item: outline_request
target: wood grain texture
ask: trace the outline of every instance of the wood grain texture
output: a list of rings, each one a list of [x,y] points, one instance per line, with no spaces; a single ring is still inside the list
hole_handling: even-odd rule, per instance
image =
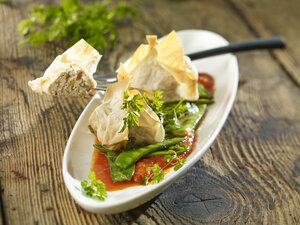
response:
[[[230,0],[232,6],[240,16],[245,23],[254,34],[259,37],[266,37],[274,35],[280,35],[286,38],[287,46],[286,51],[278,51],[276,50],[272,52],[273,56],[283,68],[288,76],[300,87],[300,42],[299,44],[300,26],[299,21],[295,15],[300,15],[299,1],[297,0],[282,1],[278,0],[266,0],[262,1],[256,0],[250,0],[242,1]]]
[[[186,224],[300,224],[300,119],[299,88],[289,75],[284,62],[265,51],[239,54],[240,82],[236,101],[229,117],[222,131],[215,142],[200,161],[183,177],[156,198],[137,208],[124,213],[113,215],[98,215],[89,213],[80,208],[73,200],[64,185],[61,170],[63,153],[67,140],[76,121],[88,101],[87,99],[62,98],[38,95],[32,92],[27,85],[27,81],[40,76],[51,61],[68,46],[64,43],[60,46],[48,44],[40,48],[29,46],[20,47],[16,44],[21,40],[16,31],[17,23],[28,14],[24,9],[36,2],[28,0],[12,0],[7,4],[0,4],[0,130],[0,163],[1,207],[3,224]],[[137,7],[141,14],[140,18],[118,28],[120,40],[113,51],[105,52],[98,71],[103,72],[114,69],[131,54],[144,38],[145,34],[163,35],[172,30],[193,29],[207,29],[221,34],[231,42],[236,42],[250,39],[260,35],[275,34],[274,28],[283,33],[288,33],[287,38],[296,42],[299,35],[292,32],[297,30],[287,26],[278,26],[271,21],[272,8],[268,8],[265,14],[256,7],[250,7],[244,4],[271,4],[269,0],[264,3],[255,0],[244,3],[236,1],[208,0],[189,0],[177,2],[165,0],[158,1],[145,0],[137,2]],[[277,16],[296,20],[298,16],[296,9],[288,12],[277,12]],[[279,51],[279,55],[286,55],[299,64],[298,51],[293,52],[290,48],[286,53]],[[291,6],[285,1],[281,1],[282,8]],[[297,78],[300,71],[296,69],[293,73]],[[45,4],[58,2],[44,0]],[[299,20],[292,22],[299,26]],[[253,22],[253,18],[260,22]]]

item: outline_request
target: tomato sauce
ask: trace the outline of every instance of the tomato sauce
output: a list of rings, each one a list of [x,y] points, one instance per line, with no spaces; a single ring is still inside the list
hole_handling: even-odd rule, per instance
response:
[[[91,171],[95,171],[96,179],[100,179],[105,185],[107,191],[114,191],[123,189],[129,187],[139,185],[139,183],[135,182],[133,178],[131,181],[126,181],[114,183],[111,177],[109,162],[105,155],[99,150],[95,149],[94,150],[92,162],[92,166]],[[96,137],[95,140],[95,144],[101,144]]]
[[[152,167],[156,164],[157,164],[162,168],[166,166],[168,162],[164,159],[164,155],[159,155],[155,156],[152,156],[140,159],[136,164],[135,172],[132,180],[133,180],[138,183],[142,183],[143,177],[151,175],[152,171],[146,171],[146,168],[151,167]],[[195,136],[192,134],[185,134],[186,138],[187,136],[186,141],[180,143],[180,144],[189,146],[189,150],[184,153],[177,156],[180,158],[185,158],[192,152],[194,140]],[[168,169],[172,167],[171,164],[164,169],[164,173],[166,173]],[[171,162],[175,164],[176,161]]]
[[[202,84],[212,95],[214,92],[214,80],[212,76],[206,73],[200,73],[199,71],[198,76],[198,83]]]
[[[133,177],[131,181],[127,181],[119,182],[114,183],[111,177],[109,162],[105,155],[99,150],[94,149],[91,171],[95,171],[96,179],[100,179],[105,185],[107,191],[114,191],[123,189],[129,187],[133,186],[140,185],[143,179],[143,177],[151,175],[152,172],[145,170],[149,167],[153,167],[156,163],[162,168],[168,163],[164,159],[164,155],[152,156],[140,159],[136,164],[135,171]],[[186,140],[179,144],[183,144],[189,146],[189,150],[184,153],[177,156],[180,158],[185,158],[192,152],[195,135],[191,134],[185,134]],[[164,173],[166,174],[169,168],[173,166],[169,166],[164,169]],[[97,144],[101,144],[96,137],[94,142]],[[175,163],[175,161],[172,162]]]
[[[119,182],[114,183],[111,177],[110,169],[108,160],[104,154],[100,150],[94,149],[93,157],[92,162],[92,166],[91,170],[95,172],[96,178],[101,180],[105,185],[107,191],[114,191],[123,189],[129,187],[140,185],[144,177],[151,175],[152,171],[145,171],[149,167],[153,167],[156,163],[162,168],[168,163],[164,159],[164,155],[152,156],[140,159],[136,164],[135,171],[133,177],[131,181],[127,181]],[[214,80],[209,74],[205,73],[199,73],[198,82],[202,84],[206,89],[212,93],[214,93]],[[189,146],[188,151],[182,154],[178,155],[179,158],[187,158],[189,154],[193,151],[195,139],[196,138],[194,134],[190,134],[186,133],[187,134],[183,135],[187,137],[185,141],[179,144],[183,144]],[[164,169],[164,174],[166,174],[172,166],[170,165]],[[101,144],[96,137],[94,142],[97,144]]]

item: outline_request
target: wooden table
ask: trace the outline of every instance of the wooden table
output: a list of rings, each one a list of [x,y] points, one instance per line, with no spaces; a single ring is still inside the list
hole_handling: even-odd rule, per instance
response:
[[[27,7],[37,2],[28,0],[8,0],[10,3],[0,4],[0,130],[0,155],[1,215],[0,224],[196,224],[300,224],[300,77],[300,4],[299,0],[284,1],[280,0],[188,0],[182,1],[156,0],[143,0],[136,6],[141,16],[128,26],[123,26],[118,29],[120,40],[113,51],[105,52],[99,69],[106,71],[114,69],[131,54],[144,39],[145,34],[164,35],[172,29],[205,29],[219,33],[231,42],[237,42],[264,36],[280,35],[286,38],[289,47],[285,50],[248,52],[239,54],[240,80],[236,101],[229,117],[222,131],[212,146],[192,169],[183,177],[156,198],[133,210],[115,215],[98,215],[89,213],[80,208],[71,197],[64,184],[62,174],[62,158],[67,140],[76,121],[89,100],[43,96],[33,93],[27,85],[28,80],[41,76],[54,57],[68,47],[66,43],[61,46],[50,44],[37,48],[28,45],[21,47],[16,44],[22,39],[17,32],[17,23],[28,15]],[[42,0],[45,5],[53,1]]]

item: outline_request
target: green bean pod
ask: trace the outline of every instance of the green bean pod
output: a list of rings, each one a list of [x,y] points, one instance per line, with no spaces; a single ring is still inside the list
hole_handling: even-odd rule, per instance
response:
[[[119,167],[122,169],[125,169],[132,165],[136,162],[141,158],[153,152],[165,149],[177,144],[181,142],[186,138],[184,137],[179,137],[177,138],[166,140],[163,142],[152,145],[150,145],[136,149],[126,150],[119,154],[114,163]]]
[[[185,150],[176,151],[172,150],[162,151],[157,151],[149,154],[144,157],[148,157],[151,156],[164,155],[172,155],[176,153],[177,155],[178,153],[178,155],[183,153],[187,151],[189,149],[183,149]]]
[[[200,120],[205,113],[207,107],[208,106],[204,104],[198,106],[198,111],[194,113],[191,113],[179,119],[180,121],[180,127],[172,130],[172,134],[175,136],[181,136],[186,132],[193,132],[195,129]]]
[[[111,176],[113,182],[129,181],[131,180],[134,173],[135,167],[135,165],[131,165],[131,166],[125,169],[119,168],[115,163],[115,161],[120,152],[116,151],[113,151],[106,148],[101,145],[97,144],[94,144],[94,147],[104,153],[104,154],[108,160],[110,168]]]
[[[113,182],[129,181],[131,180],[135,170],[135,164],[132,165],[125,169],[123,169],[119,168],[116,164],[109,159],[109,163],[110,167],[111,175]]]
[[[214,100],[210,99],[199,99],[191,101],[189,100],[184,100],[183,103],[190,102],[188,103],[203,104],[213,104],[214,102]],[[163,107],[167,107],[173,105],[175,105],[180,102],[177,100],[175,100],[173,101],[164,102]]]

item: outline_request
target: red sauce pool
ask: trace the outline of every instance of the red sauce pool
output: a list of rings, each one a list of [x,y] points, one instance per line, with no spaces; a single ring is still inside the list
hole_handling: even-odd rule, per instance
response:
[[[102,152],[94,148],[91,171],[95,171],[96,179],[100,179],[105,185],[107,191],[114,191],[123,189],[129,187],[133,186],[140,185],[143,177],[150,175],[150,171],[146,171],[146,168],[155,166],[153,165],[157,163],[160,167],[164,167],[167,163],[162,155],[154,156],[149,157],[141,159],[136,163],[135,171],[133,177],[131,181],[118,182],[114,183],[111,177],[110,169],[108,160]],[[190,135],[186,134],[188,137],[186,141],[179,144],[189,145],[189,150],[182,154],[178,155],[179,158],[185,158],[191,153],[193,149],[193,145],[195,136],[192,134]],[[172,166],[169,166],[164,169],[164,173],[166,174],[168,170]],[[95,138],[95,143],[100,144],[97,138]]]
[[[200,73],[199,71],[198,76],[198,83],[202,84],[209,92],[213,94],[214,92],[214,80],[212,76],[206,73]]]
[[[131,181],[127,181],[114,183],[111,177],[110,169],[108,160],[102,152],[96,149],[95,149],[93,154],[92,165],[91,170],[95,172],[96,178],[101,180],[105,185],[107,191],[115,191],[123,189],[128,187],[140,185],[141,181],[142,181],[143,177],[150,175],[151,173],[150,171],[146,171],[146,168],[155,166],[153,165],[157,163],[160,167],[164,167],[167,163],[162,155],[157,156],[153,156],[141,159],[136,163],[135,171],[133,177]],[[202,84],[206,89],[212,93],[214,92],[214,80],[209,74],[205,73],[199,73],[198,82]],[[195,139],[195,134],[184,134],[188,137],[185,142],[181,143],[189,146],[189,150],[182,154],[178,155],[179,158],[187,158],[189,154],[193,151]],[[164,169],[164,173],[166,174],[172,166],[169,166]],[[97,138],[95,138],[95,143],[100,144]]]
[[[132,179],[131,181],[127,181],[114,183],[111,177],[110,169],[108,160],[104,154],[100,151],[96,149],[94,149],[93,157],[92,162],[92,166],[91,171],[95,171],[96,179],[100,179],[105,185],[107,191],[114,191],[123,189],[128,187],[135,186],[139,184]],[[99,139],[95,138],[95,143],[98,144],[102,144],[97,140]]]

